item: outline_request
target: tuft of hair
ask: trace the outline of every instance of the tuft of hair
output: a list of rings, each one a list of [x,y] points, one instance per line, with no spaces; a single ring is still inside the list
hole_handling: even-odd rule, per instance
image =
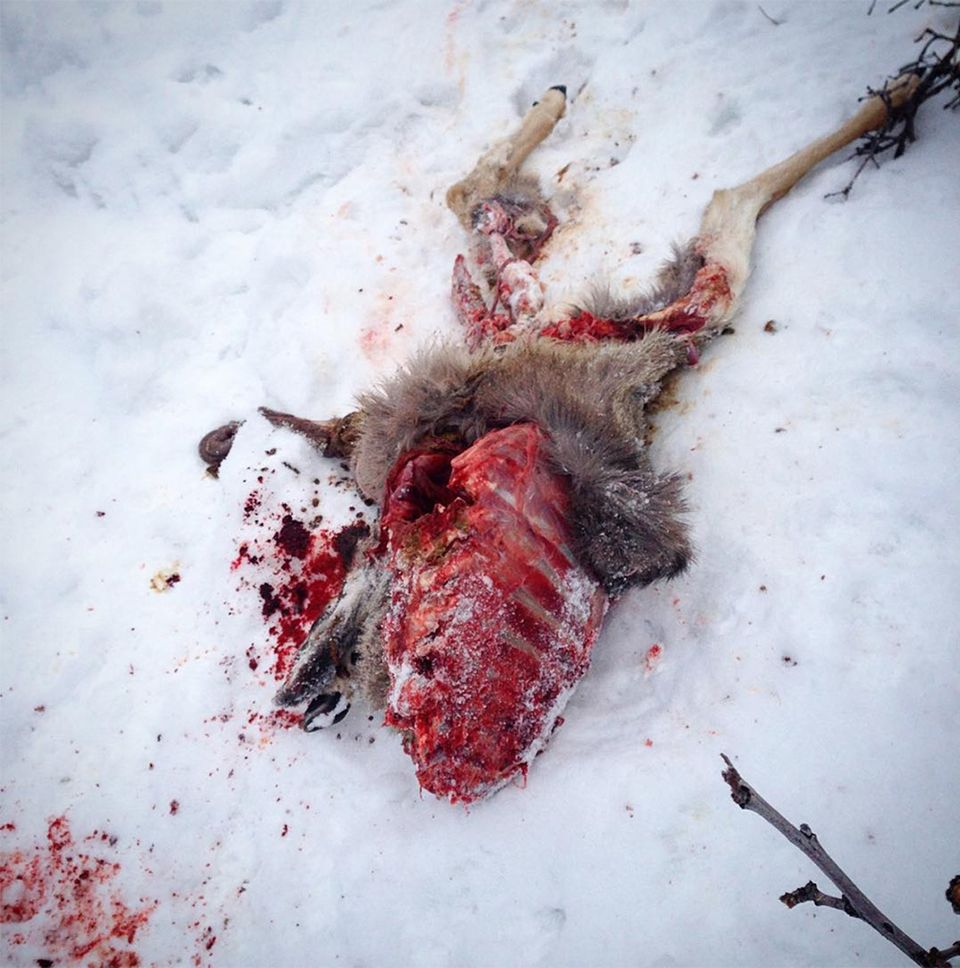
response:
[[[697,250],[697,240],[693,239],[682,245],[675,243],[672,247],[672,256],[661,266],[651,288],[644,292],[631,296],[623,296],[612,293],[608,282],[593,283],[584,298],[575,303],[575,309],[589,313],[597,318],[618,321],[634,319],[662,310],[688,293],[692,287],[697,273],[704,266],[704,260]]]
[[[439,342],[422,349],[377,388],[360,396],[358,402],[362,414],[361,431],[352,456],[353,473],[361,492],[378,501],[382,500],[387,475],[399,457],[430,437],[453,436],[468,446],[481,436],[487,428],[482,416],[476,412],[474,401],[477,384],[496,360],[492,350],[471,352],[463,345]]]
[[[509,205],[524,208],[538,208],[547,204],[538,177],[530,172],[516,171],[501,184],[494,198]]]
[[[301,647],[293,667],[273,700],[281,706],[298,706],[335,692],[349,699],[359,694],[376,708],[385,708],[389,682],[383,651],[381,625],[389,604],[389,574],[381,559],[365,555],[366,563],[350,572],[339,597],[315,623]],[[368,549],[377,543],[375,535],[366,540]]]
[[[383,649],[381,626],[390,602],[389,571],[379,563],[369,567],[369,581],[367,587],[367,594],[350,675],[354,690],[366,699],[374,709],[382,709],[386,707],[390,686],[390,681]]]

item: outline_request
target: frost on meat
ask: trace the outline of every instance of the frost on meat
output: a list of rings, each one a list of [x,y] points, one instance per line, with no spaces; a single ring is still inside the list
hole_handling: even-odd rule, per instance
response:
[[[526,768],[548,739],[569,693],[586,670],[608,599],[602,588],[574,559],[566,520],[567,482],[544,461],[542,432],[533,424],[520,424],[488,434],[453,459],[432,453],[406,455],[392,476],[383,519],[391,579],[391,600],[383,625],[384,650],[391,681],[385,722],[401,731],[423,787],[438,795],[466,803],[491,792]],[[430,482],[425,494],[418,477]]]

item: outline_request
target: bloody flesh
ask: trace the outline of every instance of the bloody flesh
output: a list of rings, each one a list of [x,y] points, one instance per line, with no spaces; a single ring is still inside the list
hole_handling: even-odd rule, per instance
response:
[[[390,608],[383,627],[385,656],[392,680],[386,722],[403,732],[422,787],[439,796],[467,803],[489,794],[525,770],[545,744],[573,687],[585,673],[607,604],[607,597],[595,580],[578,565],[571,550],[566,514],[568,498],[565,480],[545,462],[543,433],[530,423],[491,432],[456,457],[437,449],[406,453],[390,475],[383,519],[384,537],[393,581]]]

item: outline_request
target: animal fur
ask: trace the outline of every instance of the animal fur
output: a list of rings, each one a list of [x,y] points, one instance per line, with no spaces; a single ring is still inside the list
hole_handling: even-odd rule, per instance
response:
[[[659,380],[682,360],[676,338],[654,332],[639,343],[574,345],[542,340],[519,341],[503,350],[470,351],[447,343],[420,353],[388,383],[361,398],[362,428],[353,456],[353,473],[364,494],[380,499],[389,471],[399,457],[431,437],[453,437],[465,448],[493,429],[520,422],[534,422],[548,435],[548,456],[555,469],[569,479],[575,550],[579,559],[611,593],[681,572],[690,557],[689,542],[679,516],[684,509],[677,477],[655,473],[641,442],[646,428],[643,407],[659,393]]]
[[[704,265],[704,259],[697,249],[697,239],[693,239],[684,244],[674,244],[671,258],[661,268],[649,291],[626,297],[612,294],[608,283],[600,283],[593,286],[587,297],[576,306],[578,310],[588,312],[596,317],[616,321],[635,319],[664,309],[684,296],[690,291],[697,273]]]

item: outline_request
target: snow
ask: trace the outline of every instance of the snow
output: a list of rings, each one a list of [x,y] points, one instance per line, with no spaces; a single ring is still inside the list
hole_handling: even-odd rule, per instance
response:
[[[647,281],[673,241],[692,235],[712,190],[738,183],[840,122],[862,92],[914,56],[913,39],[925,25],[949,26],[955,10],[786,2],[742,3],[264,3],[3,3],[3,43],[3,507],[0,846],[8,871],[45,849],[49,821],[65,814],[77,841],[105,830],[118,841],[88,848],[121,867],[109,886],[132,908],[157,907],[129,944],[143,964],[284,965],[900,965],[901,954],[859,922],[807,905],[789,912],[776,897],[819,875],[761,820],[736,810],[720,777],[722,751],[793,822],[805,821],[888,916],[925,945],[947,946],[958,932],[942,892],[957,869],[960,814],[957,501],[959,132],[956,118],[928,105],[910,152],[862,175],[847,202],[823,197],[847,184],[854,163],[831,158],[762,219],[747,296],[735,325],[678,384],[652,444],[658,465],[685,473],[698,560],[680,580],[627,595],[610,613],[590,670],[527,782],[467,811],[421,795],[399,739],[356,706],[335,733],[279,729],[271,719],[272,675],[246,658],[271,651],[257,590],[229,568],[245,535],[244,501],[259,486],[265,516],[318,499],[324,528],[353,521],[359,503],[304,441],[257,418],[258,404],[317,418],[332,415],[436,334],[453,334],[449,270],[467,241],[442,196],[548,85],[568,85],[568,115],[530,161],[551,187],[561,223],[542,268],[549,302],[573,299],[604,274],[625,290]],[[43,935],[56,916],[49,897],[45,914],[2,926],[5,962],[71,961]],[[231,417],[246,420],[218,481],[207,477],[194,452],[200,435]]]

